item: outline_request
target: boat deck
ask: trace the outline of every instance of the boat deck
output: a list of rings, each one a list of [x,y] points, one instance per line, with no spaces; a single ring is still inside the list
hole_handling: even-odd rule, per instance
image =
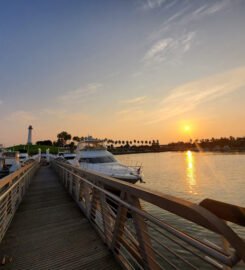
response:
[[[78,269],[120,269],[113,256],[100,239],[88,221],[73,200],[66,192],[60,184],[57,177],[52,169],[48,167],[41,167],[38,173],[34,178],[1,244],[0,249],[0,269],[8,270],[12,269],[53,270],[57,269],[61,270]]]

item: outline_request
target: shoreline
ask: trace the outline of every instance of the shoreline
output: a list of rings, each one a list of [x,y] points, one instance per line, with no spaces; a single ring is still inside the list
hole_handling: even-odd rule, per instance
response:
[[[150,151],[132,151],[126,152],[128,151],[123,152],[109,151],[110,152],[114,155],[119,155],[136,154],[141,154],[154,153],[171,152],[184,152],[188,151],[200,153],[215,153],[232,154],[230,153],[237,154],[245,153],[245,149],[241,149],[237,150],[238,149],[230,150],[205,150],[205,149],[201,151],[200,150],[188,149],[181,150],[168,150]]]

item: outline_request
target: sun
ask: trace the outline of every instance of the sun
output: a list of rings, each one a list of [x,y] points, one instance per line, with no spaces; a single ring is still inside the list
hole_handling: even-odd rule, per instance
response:
[[[185,133],[186,132],[190,132],[191,128],[190,125],[185,125],[184,128]]]

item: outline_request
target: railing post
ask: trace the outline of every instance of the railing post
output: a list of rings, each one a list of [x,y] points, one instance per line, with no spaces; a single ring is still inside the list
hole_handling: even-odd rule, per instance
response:
[[[126,221],[127,217],[127,213],[128,211],[126,207],[125,207],[121,204],[119,204],[118,210],[116,215],[116,219],[114,227],[113,236],[111,243],[111,248],[114,252],[117,244],[117,240],[120,239],[123,234],[124,229],[124,225]],[[126,199],[126,194],[125,192],[121,192],[120,196],[120,200],[121,199],[125,201]]]
[[[157,263],[155,257],[154,251],[152,247],[151,240],[151,239],[149,235],[147,225],[143,217],[133,211],[132,210],[132,214],[136,230],[136,234],[138,239],[139,245],[139,250],[141,255],[143,259],[144,269],[154,270],[157,269],[161,269]],[[139,200],[139,199],[131,195],[129,199],[132,205],[137,208],[141,210],[141,206]]]
[[[70,173],[70,171],[66,171],[66,177],[69,183],[69,192],[72,197],[73,184],[72,177],[72,175]]]
[[[98,203],[98,192],[96,188],[92,188],[91,191],[92,189],[92,196],[90,209],[89,218],[90,220],[94,220],[96,217],[96,211]],[[93,211],[94,213],[95,216],[93,218]]]
[[[101,207],[101,211],[102,215],[103,223],[105,237],[105,241],[109,247],[110,245],[110,239],[108,233],[109,231],[110,233],[110,225],[109,227],[110,220],[108,216],[109,213],[108,212],[106,200],[106,197],[104,193],[103,192],[99,192],[100,203]]]
[[[77,203],[79,203],[80,189],[81,184],[79,180],[76,176],[73,176],[75,183],[75,195]]]
[[[87,183],[83,183],[83,192],[85,203],[84,201],[86,212],[86,216],[89,217],[90,217],[91,205],[92,204],[91,195],[92,189],[90,188],[89,187]]]
[[[222,246],[223,246],[223,250],[228,254],[230,253],[230,249],[228,248],[230,248],[230,244],[229,243],[225,238],[224,236],[221,236]],[[222,269],[227,270],[231,270],[231,268],[227,266],[223,266],[225,267]],[[224,222],[227,224],[227,223],[225,220]]]

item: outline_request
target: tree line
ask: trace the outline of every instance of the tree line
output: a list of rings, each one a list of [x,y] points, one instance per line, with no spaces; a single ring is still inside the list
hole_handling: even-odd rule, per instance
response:
[[[103,139],[109,150],[113,152],[120,152],[131,151],[135,152],[142,151],[178,151],[193,150],[199,151],[203,149],[205,150],[216,151],[245,150],[245,137],[236,137],[230,136],[228,137],[213,138],[199,139],[191,139],[187,142],[180,141],[176,142],[172,142],[168,144],[164,145],[160,145],[159,140],[141,140],[137,139],[131,140],[118,140],[107,138]],[[73,136],[65,131],[63,131],[57,134],[57,141],[45,140],[36,142],[37,145],[41,145],[61,147],[68,147],[73,150],[78,142],[79,143],[88,137],[82,136]]]
[[[236,137],[230,136],[228,137],[213,138],[207,139],[192,139],[191,138],[189,142],[178,141],[180,142],[173,142],[168,144],[162,147],[168,148],[170,150],[200,150],[204,149],[205,150],[216,151],[225,150],[223,151],[236,150],[245,150],[245,137]]]
[[[36,142],[37,145],[44,145],[51,146],[66,147],[64,146],[70,147],[74,146],[77,143],[87,138],[85,136],[79,137],[81,136],[73,136],[67,132],[63,131],[57,134],[57,140],[52,142],[51,140],[47,140],[39,141]],[[124,147],[137,146],[146,146],[159,145],[159,140],[140,140],[136,139],[132,140],[116,140],[105,138],[103,140],[110,148],[121,147],[126,146]]]

